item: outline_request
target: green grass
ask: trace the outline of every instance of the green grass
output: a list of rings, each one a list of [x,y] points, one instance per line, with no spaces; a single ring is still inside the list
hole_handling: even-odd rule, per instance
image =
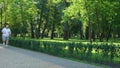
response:
[[[45,38],[43,39],[38,39],[36,40],[45,41],[58,42],[68,43],[69,42],[80,42],[85,44],[90,43],[89,40],[85,40],[75,39],[63,40],[63,38],[57,38],[53,39]],[[100,42],[98,40],[94,42],[93,43],[93,44],[97,44],[106,43],[113,44],[117,45],[120,44],[120,43],[119,39],[117,42],[114,42],[112,39],[107,42],[106,41]]]
[[[56,42],[67,43],[76,42],[77,43],[81,43],[85,44],[90,43],[89,40],[87,40],[83,39],[83,40],[75,38],[72,38],[68,40],[63,40],[63,38],[56,38],[52,39],[48,38],[40,39],[33,39],[26,37],[25,39],[33,40],[42,41]],[[110,39],[107,43],[104,39],[103,42],[100,42],[98,39],[94,42],[91,43],[96,44],[106,43],[111,44],[120,45],[120,39],[119,38],[117,39]],[[21,37],[16,37],[22,39],[24,38]]]

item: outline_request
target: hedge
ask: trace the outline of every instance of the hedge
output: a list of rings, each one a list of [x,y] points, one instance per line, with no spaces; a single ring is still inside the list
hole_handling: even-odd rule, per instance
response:
[[[83,60],[97,63],[108,64],[112,64],[119,65],[120,63],[120,45],[109,44],[105,43],[107,44],[85,44],[72,42],[70,43],[52,42],[46,41],[48,42],[44,41],[37,41],[33,40],[17,39],[10,39],[10,45],[13,46],[23,48],[32,50],[37,51],[38,51],[49,54],[57,56],[72,58],[80,60]]]

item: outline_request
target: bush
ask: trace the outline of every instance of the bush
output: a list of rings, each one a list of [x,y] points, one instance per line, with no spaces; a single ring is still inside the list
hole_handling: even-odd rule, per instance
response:
[[[103,63],[111,64],[115,64],[119,65],[120,63],[120,47],[118,44],[117,46],[112,44],[90,44],[74,43],[76,42],[68,43],[55,42],[43,41],[45,42],[39,41],[31,40],[15,39],[10,39],[10,44],[13,46],[23,48],[32,50],[37,51],[43,52],[49,54],[57,56],[67,57],[76,59],[80,60],[84,60],[92,62]],[[116,60],[117,59],[119,60]]]

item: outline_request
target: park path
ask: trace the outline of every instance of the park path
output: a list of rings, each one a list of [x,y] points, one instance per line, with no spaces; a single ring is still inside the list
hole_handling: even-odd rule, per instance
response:
[[[92,65],[78,62],[73,61],[61,58],[58,57],[52,56],[38,52],[31,51],[23,49],[10,46],[6,48],[5,46],[4,48],[1,44],[0,46],[0,68],[103,68],[101,67]]]

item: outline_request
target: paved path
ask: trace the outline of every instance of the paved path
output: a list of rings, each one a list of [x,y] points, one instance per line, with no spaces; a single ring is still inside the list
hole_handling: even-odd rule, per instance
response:
[[[38,52],[31,51],[23,49],[17,48],[10,46],[7,48],[6,48],[1,45],[0,46],[0,68],[103,68],[101,67],[100,67],[88,64],[82,63],[77,62],[61,58],[60,58],[53,56],[52,56]]]

